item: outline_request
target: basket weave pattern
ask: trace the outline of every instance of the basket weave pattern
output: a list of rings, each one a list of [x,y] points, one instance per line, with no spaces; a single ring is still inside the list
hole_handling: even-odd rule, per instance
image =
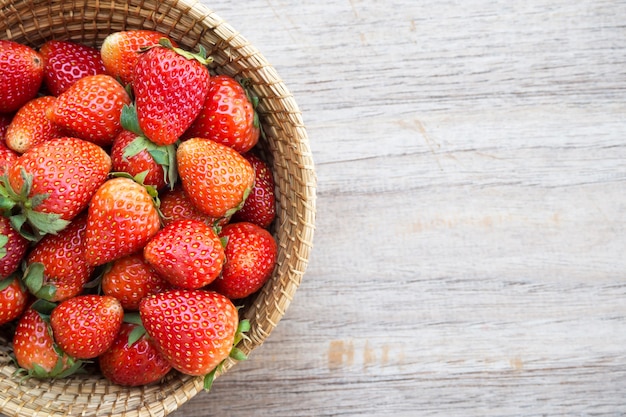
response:
[[[279,247],[278,264],[272,277],[260,292],[247,301],[240,315],[250,320],[252,326],[248,341],[243,341],[240,347],[246,354],[261,345],[284,315],[301,281],[306,268],[313,238],[316,182],[311,154],[301,114],[291,94],[274,69],[250,43],[217,15],[195,0],[164,1],[138,0],[125,1],[90,0],[0,0],[0,39],[9,39],[38,48],[48,39],[72,40],[98,47],[109,33],[122,30],[141,29],[157,30],[170,36],[186,49],[195,50],[201,43],[214,58],[216,72],[250,79],[254,92],[260,97],[259,112],[266,136],[261,142],[265,157],[272,166],[277,188],[277,217],[273,231]],[[10,330],[0,330],[0,413],[9,416],[145,416],[164,416],[175,410],[202,390],[202,379],[171,372],[161,384],[136,388],[119,387],[97,375],[79,376],[57,381],[21,380],[12,375],[16,369],[10,358]],[[225,372],[235,364],[230,360],[224,367]]]

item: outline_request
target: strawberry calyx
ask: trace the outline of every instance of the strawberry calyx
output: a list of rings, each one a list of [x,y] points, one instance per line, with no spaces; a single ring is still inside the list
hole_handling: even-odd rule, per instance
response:
[[[249,320],[245,319],[240,321],[233,341],[233,346],[228,357],[237,361],[247,360],[247,355],[236,346],[244,339],[247,339],[246,333],[250,331],[250,324]],[[218,373],[222,372],[224,364],[228,358],[221,362],[210,372],[204,376],[203,386],[204,390],[208,392],[211,388]]]
[[[34,262],[26,267],[23,277],[23,281],[29,291],[39,299],[50,301],[54,299],[57,289],[55,285],[45,283],[44,265],[39,262]]]
[[[252,186],[245,189],[244,192],[241,202],[236,206],[230,209],[224,214],[224,218],[229,219],[238,211],[243,208],[244,205],[246,200],[250,194],[254,185],[253,183]]]
[[[128,336],[128,340],[127,344],[129,347],[141,339],[147,332],[141,320],[140,314],[136,312],[125,312],[123,320],[126,323],[134,324],[135,326]]]

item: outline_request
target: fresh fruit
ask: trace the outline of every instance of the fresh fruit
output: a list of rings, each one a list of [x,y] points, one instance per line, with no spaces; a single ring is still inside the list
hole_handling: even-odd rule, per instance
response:
[[[166,358],[173,368],[185,374],[194,375],[207,375],[223,361],[230,354],[238,327],[238,314],[236,308],[229,299],[215,292],[200,290],[171,290],[144,298],[140,306],[141,320],[148,334],[161,354]]]
[[[94,193],[106,179],[111,168],[110,158],[104,150],[95,144],[75,138],[58,138],[44,142],[21,155],[8,171],[8,181],[1,184],[4,188],[3,195],[0,195],[0,206],[10,208],[15,215],[12,218],[12,225],[35,241],[47,233],[55,233],[61,230],[88,205]]]
[[[7,147],[21,154],[38,144],[51,139],[64,136],[64,131],[57,125],[51,122],[46,116],[46,111],[57,99],[52,96],[43,96],[34,99],[28,102],[17,111],[6,133],[6,140]]]
[[[210,75],[206,65],[209,61],[204,50],[199,54],[192,54],[181,49],[174,47],[166,40],[161,42],[161,46],[156,46],[141,54],[134,71],[133,78],[133,85],[136,109],[139,126],[147,138],[158,145],[170,145],[177,141],[197,116],[207,95]]]
[[[162,189],[166,184],[167,180],[163,166],[159,164],[145,147],[135,152],[129,147],[138,138],[137,134],[124,130],[114,139],[111,151],[111,155],[113,170],[119,172],[125,172],[134,177],[142,173],[146,173],[143,182],[146,185],[150,185],[157,189]]]
[[[6,114],[0,113],[0,144],[1,142],[2,144],[5,139],[6,132],[12,120],[13,116],[13,114]]]
[[[265,229],[252,223],[243,222],[226,225],[219,236],[226,241],[225,253],[226,261],[221,274],[211,285],[211,289],[216,291],[232,299],[239,299],[244,298],[258,291],[272,275],[277,259],[277,245],[272,235]]]
[[[21,262],[28,249],[28,241],[17,232],[12,226],[9,218],[0,216],[0,279],[8,277],[19,269]]]
[[[179,220],[169,224],[159,231],[147,244],[144,249],[144,259],[165,279],[174,286],[189,289],[197,289],[205,286],[212,282],[219,274],[222,268],[224,260],[224,249],[218,236],[211,227],[202,222],[191,220]]]
[[[242,208],[232,215],[232,222],[249,222],[254,223],[264,228],[269,228],[276,215],[276,201],[274,189],[275,185],[272,172],[268,164],[263,160],[254,154],[250,153],[246,153],[242,155],[250,162],[254,169],[255,173],[255,178],[254,185]]]
[[[63,378],[76,372],[81,367],[82,362],[78,361],[61,351],[54,341],[48,319],[44,319],[43,315],[30,307],[21,317],[18,322],[13,338],[13,346],[15,358],[19,366],[30,376],[38,378]]]
[[[0,113],[8,113],[16,111],[27,102],[35,97],[43,81],[44,71],[43,59],[39,53],[30,47],[13,41],[5,40],[0,40],[0,86]]]
[[[124,257],[113,261],[111,267],[103,274],[101,284],[103,294],[113,296],[119,300],[125,310],[138,310],[141,299],[149,295],[164,291],[171,288],[171,285],[165,280],[143,259],[143,255],[139,252]]]
[[[71,356],[81,359],[89,359],[94,358],[103,353],[111,346],[121,326],[124,312],[120,302],[115,298],[110,296],[90,295],[81,295],[69,299],[62,302],[52,310],[50,318],[54,339],[62,350]]]
[[[117,384],[125,386],[137,386],[150,384],[161,380],[172,368],[168,361],[158,352],[153,343],[147,336],[145,332],[136,340],[134,334],[140,326],[129,323],[123,323],[117,336],[110,348],[99,356],[98,360],[101,372],[108,379]]]
[[[86,229],[87,215],[83,213],[78,216],[64,229],[55,235],[47,235],[34,246],[27,258],[28,266],[23,280],[29,289],[36,297],[55,302],[61,301],[79,295],[83,290],[94,270],[85,260],[86,244]]]
[[[249,162],[236,151],[229,147],[207,139],[197,138],[192,138],[181,143],[177,150],[178,169],[183,188],[195,206],[204,213],[214,218],[229,217],[242,206],[254,183],[254,170]]]
[[[254,106],[242,85],[235,79],[226,75],[218,75],[210,78],[209,91],[200,113],[193,123],[185,133],[186,138],[198,137],[207,138],[231,147],[241,153],[246,152],[253,148],[259,140],[260,132],[258,117],[255,112]]]
[[[109,75],[99,74],[83,77],[70,86],[65,92],[59,95],[55,103],[47,109],[46,115],[51,121],[67,130],[70,135],[89,141],[101,146],[109,146],[122,129],[120,122],[120,118],[123,106],[130,104],[130,97],[122,85]]]
[[[157,45],[161,38],[168,38],[165,34],[149,30],[133,30],[129,31],[121,31],[112,33],[105,38],[100,49],[102,59],[107,70],[107,73],[120,80],[125,85],[131,83],[133,72],[139,58],[141,49],[152,46]],[[174,41],[170,39],[171,44],[176,45]]]
[[[0,142],[0,176],[4,175],[9,167],[19,158],[19,154],[16,152],[8,148],[4,142]]]
[[[20,317],[26,308],[29,300],[29,295],[25,288],[21,285],[18,274],[14,274],[5,279],[0,280],[0,326]]]
[[[95,193],[88,208],[88,217],[86,234],[87,246],[86,259],[88,263],[95,266],[106,263],[138,251],[155,235],[160,228],[160,221],[155,202],[146,187],[129,178],[123,177],[116,177],[105,182]]]
[[[48,40],[39,50],[44,62],[44,84],[48,90],[52,95],[57,96],[64,92],[74,83],[78,80],[86,76],[91,75],[104,74],[106,70],[98,49],[79,43],[69,41],[57,40]]]
[[[177,184],[174,189],[165,191],[160,198],[160,210],[162,215],[163,223],[166,225],[177,220],[195,220],[203,222],[209,226],[213,226],[217,220],[199,211],[193,204],[180,184]]]

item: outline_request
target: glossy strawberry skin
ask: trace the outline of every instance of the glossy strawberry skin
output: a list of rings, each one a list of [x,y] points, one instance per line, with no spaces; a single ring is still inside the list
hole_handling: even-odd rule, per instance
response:
[[[199,211],[193,204],[180,184],[178,184],[171,190],[167,190],[160,196],[160,210],[163,216],[163,222],[166,225],[177,220],[193,220],[200,221],[212,227],[217,220]]]
[[[0,113],[0,142],[4,143],[6,132],[12,120],[13,116],[13,114],[4,114]]]
[[[153,200],[144,187],[131,179],[119,177],[108,180],[96,191],[89,205],[86,235],[88,250],[86,254],[86,259],[89,264],[96,266],[115,260],[138,251],[155,235],[160,228],[159,215]]]
[[[188,138],[197,137],[207,138],[230,147],[241,153],[246,152],[253,148],[259,140],[260,130],[258,123],[255,119],[255,110],[241,84],[233,78],[225,75],[211,77],[208,93],[200,113],[186,132],[184,136]]]
[[[54,339],[65,353],[80,359],[89,359],[94,358],[103,353],[111,346],[121,326],[123,318],[123,309],[119,301],[115,297],[95,295],[80,295],[61,302],[52,312],[50,318]]]
[[[8,113],[16,111],[27,102],[35,97],[43,81],[44,71],[43,59],[39,53],[33,49],[25,45],[16,42],[5,40],[0,40],[0,84],[2,87],[0,90],[0,113]]]
[[[197,289],[209,284],[218,276],[222,268],[224,260],[224,250],[219,238],[212,228],[204,223],[192,220],[179,220],[169,224],[159,231],[147,244],[144,249],[144,258],[161,276],[174,286],[189,289]]]
[[[18,159],[20,155],[16,152],[8,148],[4,142],[0,142],[0,176],[5,174],[10,166],[14,164]]]
[[[226,261],[221,274],[211,285],[212,289],[232,299],[239,299],[244,298],[258,291],[270,278],[275,266],[277,258],[277,245],[272,235],[265,229],[252,223],[243,222],[239,223],[231,223],[223,228],[220,237],[228,239],[225,249]]]
[[[254,170],[249,162],[233,149],[208,139],[192,138],[181,143],[177,150],[178,169],[183,188],[195,206],[201,211],[211,217],[218,218],[228,216],[230,211],[234,211],[244,202],[246,193],[250,191],[254,182]]]
[[[276,215],[275,185],[272,172],[268,164],[256,155],[251,153],[247,153],[242,155],[250,162],[254,169],[255,173],[255,178],[254,185],[242,208],[235,213],[232,218],[232,222],[250,222],[258,225],[266,229],[270,227]]]
[[[111,149],[111,158],[114,172],[125,172],[134,177],[143,172],[147,171],[147,175],[143,181],[145,185],[151,185],[158,189],[162,189],[166,184],[163,167],[156,162],[146,149],[134,155],[129,157],[124,156],[127,146],[138,136],[134,133],[123,130],[114,140]]]
[[[64,130],[50,121],[46,116],[46,111],[57,99],[52,96],[43,96],[34,99],[28,102],[22,107],[18,111],[13,118],[6,133],[6,143],[9,148],[21,154],[38,144],[51,139],[64,136]]]
[[[212,291],[194,290],[172,290],[144,298],[140,306],[140,315],[147,332],[159,351],[176,370],[189,375],[205,375],[211,371],[223,360],[228,357],[232,347],[238,324],[237,309],[228,298]]]
[[[1,282],[3,287],[0,291],[0,325],[2,325],[12,321],[20,317],[28,305],[29,297],[27,290],[21,285],[17,276],[6,278]]]
[[[151,340],[147,338],[145,334],[138,340],[129,346],[129,336],[138,325],[127,323],[123,323],[117,336],[110,348],[99,356],[98,360],[101,372],[106,378],[116,384],[127,386],[136,386],[147,385],[161,380],[171,369],[171,365],[158,351]]]
[[[83,77],[70,86],[65,92],[58,96],[57,101],[47,109],[46,115],[51,121],[65,129],[71,135],[89,141],[101,146],[110,146],[114,139],[122,130],[120,119],[123,106],[130,104],[130,97],[124,88],[112,76],[101,74]]]
[[[69,41],[53,40],[48,40],[39,50],[44,62],[44,84],[52,96],[57,96],[64,92],[74,83],[78,80],[86,76],[91,75],[104,74],[106,70],[98,49],[82,44]]]
[[[188,128],[199,113],[208,91],[209,80],[210,76],[207,68],[197,61],[183,57],[173,50],[160,46],[151,49],[141,55],[136,65],[133,77],[133,85],[139,126],[148,138],[157,145],[170,145],[177,141]]]
[[[3,248],[7,253],[0,259],[0,279],[8,277],[12,274],[17,271],[28,249],[28,241],[19,234],[12,226],[9,219],[3,216],[0,216],[0,235],[6,237],[7,241]]]
[[[33,148],[21,155],[8,171],[9,181],[14,190],[20,190],[23,184],[21,173],[21,168],[33,176],[33,184],[30,196],[45,194],[49,196],[34,210],[41,212],[59,214],[62,219],[71,220],[86,208],[91,198],[100,185],[105,181],[111,169],[111,160],[107,153],[97,145],[80,139],[64,137],[47,141]]]

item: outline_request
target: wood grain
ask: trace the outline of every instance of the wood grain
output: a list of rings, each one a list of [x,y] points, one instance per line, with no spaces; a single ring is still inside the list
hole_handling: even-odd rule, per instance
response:
[[[283,77],[301,106],[313,148],[319,183],[315,247],[305,279],[284,319],[261,349],[218,380],[211,393],[199,395],[171,415],[181,416],[617,416],[626,414],[626,223],[623,215],[626,207],[626,1],[453,1],[371,0],[329,1],[250,0],[243,8],[239,3],[217,0],[207,4],[258,47]]]

